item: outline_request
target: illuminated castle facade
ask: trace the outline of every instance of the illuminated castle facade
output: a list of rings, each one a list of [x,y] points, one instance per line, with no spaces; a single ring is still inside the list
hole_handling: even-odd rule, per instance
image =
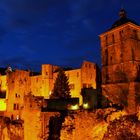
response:
[[[102,67],[102,93],[107,97],[113,102],[125,106],[129,113],[135,113],[138,104],[140,104],[140,51],[140,26],[134,21],[127,18],[125,10],[121,10],[119,14],[120,14],[120,19],[116,21],[108,31],[100,35],[101,45]]]
[[[4,111],[6,116],[11,117],[11,114],[13,118],[18,117],[22,118],[23,115],[22,115],[25,104],[26,104],[24,100],[24,96],[30,93],[31,94],[35,96],[42,97],[46,98],[44,99],[49,99],[49,97],[53,89],[54,83],[57,76],[59,67],[48,64],[43,64],[42,66],[42,70],[41,74],[37,74],[27,71],[22,70],[18,70],[12,71],[13,70],[8,70],[6,75],[1,75],[0,78],[0,88],[1,93],[6,93],[6,98],[1,98],[0,101],[1,105],[0,109]],[[97,86],[97,81],[96,83],[97,77],[96,78],[97,70],[97,65],[94,63],[86,61],[84,61],[81,67],[82,68],[77,69],[67,70],[65,72],[69,79],[69,84],[72,98],[73,97],[78,97],[81,105],[82,103],[81,89],[84,87],[87,88],[93,87],[95,90]]]

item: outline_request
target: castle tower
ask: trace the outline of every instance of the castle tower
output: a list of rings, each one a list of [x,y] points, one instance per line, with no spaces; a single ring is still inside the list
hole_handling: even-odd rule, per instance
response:
[[[126,11],[123,9],[119,12],[120,18],[120,19],[115,22],[109,30],[104,33],[103,32],[100,36],[101,44],[102,66],[102,93],[112,101],[112,102],[122,104],[129,113],[135,113],[137,106],[140,102],[140,49],[140,27],[135,21],[128,19],[126,15]]]
[[[42,84],[41,82],[42,88],[42,96],[46,97],[44,98],[49,98],[50,95],[52,91],[54,84],[54,80],[53,82],[54,78],[54,72],[59,69],[59,66],[55,66],[50,64],[43,64],[42,67]]]

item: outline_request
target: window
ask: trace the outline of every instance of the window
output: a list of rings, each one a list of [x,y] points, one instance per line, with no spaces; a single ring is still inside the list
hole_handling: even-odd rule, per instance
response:
[[[112,63],[112,55],[110,58],[110,62]]]
[[[120,32],[119,30],[120,38],[121,40],[123,36],[123,30],[121,30]]]
[[[135,58],[134,52],[134,48],[132,48],[132,60],[136,59]]]
[[[23,82],[21,78],[19,81],[19,84],[23,84]]]
[[[92,79],[92,73],[90,76],[90,79]]]
[[[91,64],[89,64],[89,69],[91,66]]]
[[[14,103],[13,108],[15,110],[19,110],[19,104],[18,103]]]
[[[106,79],[107,82],[109,79],[109,77],[107,73],[105,77]]]
[[[20,95],[16,93],[15,96],[15,98],[20,98]]]
[[[77,77],[79,77],[79,72],[77,72]]]
[[[83,88],[87,88],[87,84],[84,83],[83,86]]]
[[[16,110],[16,104],[14,104],[13,109]]]
[[[18,103],[16,109],[19,110],[19,105]]]
[[[106,48],[105,53],[105,65],[108,65],[108,50]]]
[[[114,35],[113,33],[112,35],[112,43],[114,43],[115,42]]]
[[[121,61],[123,58],[123,53],[121,51],[120,56]]]
[[[108,44],[108,36],[105,37],[106,45],[107,47]]]
[[[92,86],[92,84],[88,84],[88,88],[91,88]]]
[[[18,96],[16,92],[15,96],[17,99]]]
[[[138,31],[134,30],[134,38],[137,39],[137,32]]]
[[[36,78],[36,82],[38,82],[38,78]]]

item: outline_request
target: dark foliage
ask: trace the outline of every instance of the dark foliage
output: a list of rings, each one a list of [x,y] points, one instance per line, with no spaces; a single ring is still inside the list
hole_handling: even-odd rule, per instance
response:
[[[69,85],[68,78],[65,74],[63,70],[64,69],[60,69],[55,82],[53,92],[50,97],[52,99],[56,99],[65,98],[66,99],[71,97],[70,94],[70,90]]]
[[[60,115],[52,116],[50,117],[49,124],[49,136],[47,140],[60,140],[60,132],[62,128],[62,123],[64,122],[65,118],[67,115],[67,111],[63,111],[59,113],[61,114]]]

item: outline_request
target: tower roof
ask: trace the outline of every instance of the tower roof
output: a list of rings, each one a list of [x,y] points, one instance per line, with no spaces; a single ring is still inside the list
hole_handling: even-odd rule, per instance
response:
[[[121,9],[119,13],[120,19],[114,22],[112,25],[111,29],[113,29],[126,23],[130,22],[136,25],[140,25],[139,24],[135,22],[135,21],[128,18],[127,19],[127,14],[125,10],[123,9]]]

